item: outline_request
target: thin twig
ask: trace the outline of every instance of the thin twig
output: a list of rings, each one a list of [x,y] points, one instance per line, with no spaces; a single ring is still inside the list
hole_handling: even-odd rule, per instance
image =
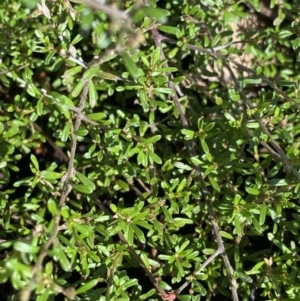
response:
[[[122,243],[127,244],[128,250],[131,254],[137,261],[142,268],[156,289],[160,294],[163,298],[167,295],[165,291],[159,286],[158,282],[152,273],[147,268],[140,257],[132,247],[128,245],[128,243],[126,239],[121,231],[120,231],[117,233]],[[105,207],[100,200],[95,197],[94,199],[96,204],[99,206],[102,211],[109,215],[109,213]]]
[[[198,275],[202,270],[212,262],[215,258],[221,254],[221,250],[218,248],[209,258],[205,260],[199,269],[190,276],[188,280],[175,291],[176,296],[180,294],[193,280],[194,278],[194,276]]]
[[[297,179],[300,180],[300,173],[294,168],[292,163],[289,161],[284,152],[279,145],[273,138],[271,134],[261,119],[259,115],[255,111],[254,116],[255,120],[257,121],[260,127],[264,134],[265,134],[269,137],[270,141],[269,143],[271,144],[275,151],[271,151],[273,150],[263,141],[261,141],[261,142],[265,148],[266,147],[273,156],[276,152],[276,157],[278,157],[279,155],[281,162],[282,160],[283,165],[288,173],[292,172]],[[254,109],[255,108],[252,104],[248,99],[240,85],[236,77],[232,71],[228,64],[224,63],[225,67],[227,68],[234,83],[236,89],[240,94],[244,102],[250,109]]]
[[[292,98],[287,95],[281,90],[270,80],[266,77],[262,75],[257,75],[256,71],[241,64],[237,62],[228,56],[223,55],[213,50],[206,49],[193,45],[187,44],[187,48],[193,50],[198,51],[202,53],[207,54],[213,57],[222,59],[229,72],[232,79],[234,83],[241,95],[244,101],[250,109],[255,107],[249,102],[247,97],[243,91],[238,83],[236,78],[230,66],[228,66],[227,61],[235,65],[239,70],[247,72],[256,76],[262,79],[262,81],[269,85],[273,90],[283,97],[283,99],[287,100],[298,105]],[[260,117],[255,112],[255,118],[263,132],[271,139],[270,143],[276,151],[272,150],[264,141],[261,141],[261,144],[267,148],[272,155],[278,159],[279,157],[288,172],[292,172],[299,181],[300,179],[300,173],[294,168],[292,164],[287,158],[284,152],[276,141],[275,141],[265,125],[263,123]],[[177,41],[176,41],[164,36],[161,36],[161,41],[170,42],[168,43],[177,44]]]
[[[151,272],[148,270],[143,262],[140,257],[132,247],[128,245],[128,243],[124,236],[122,232],[118,232],[118,235],[122,242],[123,241],[127,246],[129,251],[133,257],[137,260],[139,264],[144,270],[146,274],[152,283],[155,287],[157,291],[161,294],[162,297],[166,295],[166,292],[159,286],[158,282]]]
[[[224,244],[221,237],[218,224],[211,199],[208,196],[208,192],[200,168],[194,164],[193,167],[195,169],[200,185],[202,196],[208,207],[209,214],[209,218],[211,221],[214,233],[217,243],[219,252],[222,256],[225,267],[227,271],[229,280],[231,284],[232,297],[234,301],[238,301],[237,286],[236,281],[233,275],[233,269],[228,258],[228,256],[225,250]],[[175,105],[179,113],[182,124],[184,128],[189,128],[189,123],[177,95],[176,90],[172,81],[169,81],[169,87],[175,92],[172,96]],[[152,29],[151,31],[154,42],[156,47],[160,47],[161,51],[161,57],[164,61],[165,58],[161,43],[161,37],[157,29]],[[194,141],[187,141],[188,149],[191,157],[195,157],[197,154],[195,150],[195,145]],[[166,62],[164,67],[168,67]]]
[[[151,194],[151,190],[139,179],[138,178],[136,179],[137,181],[145,191],[149,194]]]
[[[268,85],[276,92],[283,97],[283,99],[287,100],[299,106],[299,103],[298,103],[277,87],[277,86],[274,82],[263,75],[261,74],[258,75],[256,71],[241,64],[237,62],[229,56],[224,55],[218,52],[215,52],[214,50],[202,48],[191,44],[185,44],[188,49],[200,52],[201,53],[206,54],[215,58],[224,60],[225,62],[228,61],[233,64],[241,71],[247,72],[259,78]],[[164,42],[173,44],[177,44],[179,42],[173,39],[160,35],[161,37],[161,41]]]
[[[20,301],[29,301],[31,296],[32,291],[39,281],[39,275],[42,270],[44,260],[47,255],[48,251],[51,246],[55,241],[59,230],[59,226],[61,219],[61,210],[72,188],[70,180],[74,173],[74,161],[76,152],[77,142],[77,137],[74,132],[79,129],[81,122],[82,117],[82,113],[84,109],[84,105],[87,97],[89,85],[90,81],[86,81],[80,100],[78,113],[76,117],[74,129],[72,130],[71,135],[72,142],[71,143],[71,152],[67,171],[65,176],[61,178],[62,189],[62,193],[59,201],[58,208],[58,214],[54,217],[54,221],[53,225],[52,232],[45,244],[42,246],[36,262],[32,270],[32,277],[30,281],[25,288],[21,290],[20,295]]]
[[[71,0],[71,2],[80,3],[84,4],[94,9],[99,10],[103,12],[111,17],[115,19],[127,21],[131,21],[131,19],[130,15],[125,12],[118,9],[114,6],[110,6],[106,4],[103,4],[103,1],[93,0]]]
[[[39,125],[35,122],[34,121],[33,125],[36,130],[44,136],[47,141],[52,147],[60,156],[63,160],[64,162],[68,162],[69,159],[67,155],[63,152],[61,148],[57,146],[51,137],[47,135]]]

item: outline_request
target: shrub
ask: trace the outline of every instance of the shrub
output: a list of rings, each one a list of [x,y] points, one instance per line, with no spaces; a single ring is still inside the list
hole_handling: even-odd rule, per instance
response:
[[[297,1],[277,2],[204,0],[197,4],[192,1],[114,1],[110,4],[94,0],[83,0],[75,4],[67,0],[34,2],[3,0],[0,5],[1,34],[0,91],[0,178],[1,258],[0,279],[2,300],[79,300],[201,300],[296,300],[299,293],[298,245],[299,211],[299,91],[298,87],[299,5]]]

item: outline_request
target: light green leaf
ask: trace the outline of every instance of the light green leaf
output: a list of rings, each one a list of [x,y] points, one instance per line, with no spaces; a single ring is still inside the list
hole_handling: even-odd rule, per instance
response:
[[[12,126],[4,133],[2,137],[5,138],[10,138],[16,136],[19,132],[19,127],[18,125],[14,125]]]
[[[252,195],[259,195],[260,194],[259,190],[255,189],[256,188],[247,187],[245,188],[247,192],[248,193]]]
[[[259,223],[260,225],[264,225],[265,223],[266,216],[267,212],[267,205],[264,203],[263,203],[260,208],[260,212]]]
[[[161,159],[158,155],[151,151],[148,152],[149,158],[150,160],[150,158],[157,164],[162,164],[162,160]]]
[[[68,140],[71,130],[72,125],[71,124],[70,122],[67,122],[64,127],[62,132],[61,133],[61,138],[62,142],[66,142]]]
[[[52,180],[59,179],[61,177],[61,173],[49,171],[45,170],[47,171],[41,171],[40,173],[41,177],[47,180]]]
[[[18,251],[22,253],[24,253],[35,254],[39,252],[40,248],[39,246],[34,246],[24,242],[20,241],[16,241],[13,245],[14,250]]]
[[[176,192],[180,192],[183,191],[183,190],[186,186],[187,182],[187,179],[185,178],[183,178],[180,183],[177,187]]]
[[[188,170],[192,170],[192,167],[188,165],[181,162],[175,162],[174,165],[176,167],[179,169]]]
[[[156,142],[160,140],[161,139],[161,135],[157,135],[153,136],[145,141],[144,143],[147,144],[151,144]]]
[[[181,245],[179,249],[176,253],[179,254],[184,251],[184,249],[191,243],[189,242],[191,241],[188,240],[184,241],[182,245]]]
[[[289,36],[293,35],[293,32],[289,30],[280,30],[279,34],[279,38],[284,39]]]
[[[159,30],[166,33],[175,35],[180,33],[180,32],[179,28],[171,26],[162,25],[158,27]]]
[[[211,47],[215,47],[217,45],[221,38],[221,35],[220,34],[216,34],[213,39],[211,43]]]
[[[97,102],[98,98],[98,93],[93,82],[94,81],[90,81],[89,86],[89,103],[92,109],[93,108],[94,108]]]
[[[78,172],[76,172],[76,176],[80,181],[83,185],[84,185],[89,189],[92,191],[94,191],[96,187],[94,183],[84,175],[82,173]]]
[[[110,204],[110,208],[114,214],[115,213],[117,212],[117,208],[115,204]]]
[[[204,139],[200,139],[200,143],[201,145],[203,150],[206,154],[209,153],[209,148],[205,140]]]
[[[50,51],[49,51],[45,59],[45,65],[49,65],[51,63],[52,59],[57,52],[57,50],[55,49]]]
[[[234,220],[234,223],[236,231],[238,235],[242,235],[242,228],[239,216],[236,216]]]
[[[168,72],[166,73],[177,72],[178,70],[178,69],[174,67],[163,67],[156,70],[159,72]]]
[[[261,269],[264,264],[265,264],[264,261],[259,261],[261,262],[256,263],[251,270],[244,272],[248,275],[260,274],[261,273]]]
[[[233,236],[227,232],[223,231],[220,231],[220,235],[224,238],[231,239],[233,239]]]
[[[83,284],[81,287],[76,290],[76,294],[81,294],[90,290],[97,285],[99,281],[98,278],[97,279],[93,279],[88,282]]]
[[[149,299],[150,301],[149,297],[150,297],[154,294],[155,294],[156,291],[153,287],[151,290],[146,293],[139,296],[139,299],[142,300],[147,300]]]
[[[220,192],[220,187],[213,177],[209,176],[208,177],[209,181],[213,188],[219,192]]]
[[[243,281],[250,283],[254,282],[253,281],[249,276],[239,271],[234,271],[234,278],[238,278],[242,280]]]
[[[186,139],[190,140],[194,138],[195,132],[191,130],[186,129],[182,129],[181,131],[183,135],[184,135]]]
[[[49,212],[53,215],[57,215],[58,213],[57,205],[55,201],[53,199],[49,199],[47,203],[47,207]]]
[[[137,237],[141,243],[145,243],[146,242],[144,234],[135,224],[131,224],[130,226],[135,234],[136,234]]]
[[[82,137],[86,136],[89,132],[87,129],[82,128],[74,132],[75,134],[76,135]]]
[[[174,93],[172,89],[165,87],[157,87],[153,89],[155,90],[153,91],[166,94],[173,95],[173,93]]]
[[[99,66],[94,66],[96,67],[92,67],[85,71],[83,75],[82,80],[84,82],[86,82],[86,80],[91,80],[98,72],[99,74]]]
[[[62,78],[66,78],[71,77],[75,75],[80,72],[81,72],[82,68],[82,66],[77,66],[75,67],[74,67],[70,69],[67,70],[62,76]]]
[[[116,179],[116,184],[122,189],[126,191],[129,191],[129,187],[128,183],[125,182],[125,181],[118,179]]]
[[[92,120],[97,121],[101,120],[106,117],[106,114],[105,114],[101,112],[97,113],[92,113],[87,115],[86,117]]]
[[[273,186],[285,186],[289,184],[287,180],[285,179],[281,179],[275,178],[268,181],[269,186],[270,185]]]
[[[154,8],[149,6],[145,6],[141,8],[139,14],[143,15],[141,16],[145,15],[156,20],[157,21],[163,23],[166,21],[166,17],[170,15],[170,12],[167,10],[158,8]]]
[[[71,93],[71,96],[74,98],[78,96],[82,91],[85,84],[85,82],[81,80],[80,80],[77,85],[76,85]]]
[[[127,53],[123,53],[122,56],[125,66],[130,74],[133,78],[138,78],[139,76],[139,70],[137,66],[133,61],[131,57]]]
[[[30,159],[33,164],[33,165],[37,171],[38,169],[39,171],[39,164],[37,159],[35,155],[31,154],[30,157]]]
[[[79,192],[86,194],[91,194],[93,191],[94,190],[84,185],[78,184],[76,184],[72,183],[72,187]]]
[[[216,250],[207,248],[206,248],[202,250],[202,253],[206,255],[210,255],[214,254]]]
[[[142,151],[141,150],[138,154],[137,158],[138,162],[139,165],[143,165],[144,167],[148,166],[148,158],[146,154]]]

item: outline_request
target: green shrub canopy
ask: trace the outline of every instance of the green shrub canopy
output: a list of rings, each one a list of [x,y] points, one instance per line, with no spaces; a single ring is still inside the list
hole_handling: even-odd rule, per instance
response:
[[[113,1],[107,2],[98,0],[16,1],[2,0],[0,4],[0,164],[0,292],[1,300],[40,301],[74,300],[79,301],[176,300],[189,301],[208,300],[261,301],[298,300],[300,271],[298,267],[300,214],[299,195],[300,166],[299,113],[299,80],[300,9],[298,1],[231,1],[219,0]]]

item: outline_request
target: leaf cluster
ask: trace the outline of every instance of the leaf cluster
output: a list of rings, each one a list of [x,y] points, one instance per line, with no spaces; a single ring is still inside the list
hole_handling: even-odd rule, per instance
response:
[[[255,0],[241,2],[217,0],[189,1],[112,1],[113,5],[87,0],[72,2],[66,0],[33,2],[3,0],[0,4],[0,201],[0,294],[3,300],[41,301],[72,300],[172,300],[176,297],[181,301],[216,300],[248,300],[256,294],[258,300],[296,300],[299,294],[298,241],[300,221],[299,191],[300,146],[299,135],[299,5],[297,1],[271,2],[267,5]],[[253,16],[258,18],[258,26],[239,31],[236,26]],[[239,59],[245,54],[250,59],[246,63]],[[261,14],[264,8],[269,14]]]

